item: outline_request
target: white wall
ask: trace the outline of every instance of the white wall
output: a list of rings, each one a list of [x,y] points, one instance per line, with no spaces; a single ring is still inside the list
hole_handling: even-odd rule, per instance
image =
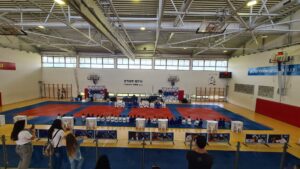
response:
[[[170,84],[167,80],[170,75],[179,75],[180,81],[175,85],[181,89],[185,90],[185,93],[190,95],[195,94],[196,87],[204,87],[209,86],[209,78],[212,74],[216,79],[216,85],[211,87],[226,87],[226,80],[221,80],[217,77],[219,76],[218,72],[190,71],[177,71],[155,70],[134,70],[112,69],[78,69],[79,85],[80,90],[82,90],[89,85],[93,85],[91,81],[87,80],[87,76],[92,73],[96,73],[102,77],[97,85],[105,85],[110,93],[144,93],[151,94],[152,92],[157,93],[157,91],[163,87],[170,87]],[[42,74],[44,83],[72,84],[72,86],[76,86],[74,72],[75,69],[65,68],[42,68]],[[124,85],[124,80],[143,80],[143,86],[136,86],[136,87]],[[77,95],[76,94],[76,89],[77,88],[73,87],[73,96]]]
[[[37,98],[40,96],[38,81],[41,80],[41,56],[38,54],[5,48],[0,48],[0,62],[11,62],[16,63],[16,71],[6,70],[0,70],[0,91],[2,94],[2,104],[8,104],[26,100]]]
[[[288,56],[294,56],[295,58],[294,64],[300,64],[300,54],[299,56],[300,45],[296,46],[290,47],[278,50],[274,50],[260,53],[243,56],[235,57],[229,59],[229,65],[228,69],[233,72],[233,78],[229,82],[229,86],[228,101],[234,104],[253,110],[255,110],[255,106],[258,90],[258,86],[261,85],[270,86],[274,86],[275,92],[273,99],[262,98],[264,99],[271,100],[288,104],[293,105],[300,106],[300,76],[287,76],[287,95],[280,99],[279,95],[277,94],[278,84],[278,76],[248,76],[248,69],[250,68],[270,66],[274,66],[275,65],[269,62],[269,58],[278,52],[283,50],[288,52]],[[234,83],[245,84],[250,84],[255,85],[255,94],[251,95],[240,93],[234,92]]]

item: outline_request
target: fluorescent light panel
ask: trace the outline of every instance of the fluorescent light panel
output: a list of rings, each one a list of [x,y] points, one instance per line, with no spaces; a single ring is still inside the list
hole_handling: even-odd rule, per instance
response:
[[[65,2],[62,0],[53,0],[60,5],[65,5]]]
[[[257,1],[255,0],[250,0],[247,4],[248,8],[249,7],[253,6],[257,4]]]

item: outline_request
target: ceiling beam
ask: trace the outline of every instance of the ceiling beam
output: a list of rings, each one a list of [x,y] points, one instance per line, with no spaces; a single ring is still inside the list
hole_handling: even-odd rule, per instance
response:
[[[161,23],[161,27],[160,31],[162,31],[167,32],[165,31],[174,32],[196,32],[196,29],[200,26],[205,23],[205,22],[185,22],[185,25],[180,27],[173,27],[173,22],[162,21]],[[140,31],[140,28],[142,24],[149,31],[156,31],[157,29],[157,22],[123,22],[124,26],[125,27],[127,31]],[[47,28],[51,28],[62,29],[67,27],[64,23],[58,22],[50,22],[46,23],[40,22],[24,22],[22,23],[15,23],[16,26],[22,26],[25,28],[29,28],[36,27],[40,25],[42,25],[46,27]],[[274,29],[288,30],[288,24],[290,21],[285,24],[281,24],[279,25],[275,23],[274,22],[274,27],[270,26],[269,24],[263,25],[262,26],[256,28],[267,28],[263,30],[266,31]],[[231,22],[233,23],[228,23],[228,25],[226,29],[227,32],[241,30],[245,30],[245,28],[240,28],[240,23],[236,22]],[[73,27],[79,29],[89,29],[89,24],[86,22],[75,22],[71,24],[69,24]],[[299,22],[297,20],[293,22]],[[206,23],[209,22],[207,20]]]
[[[164,0],[159,0],[159,5],[157,17],[158,18],[157,23],[156,34],[156,38],[154,47],[153,51],[154,49],[154,54],[156,53],[156,49],[158,44],[160,32],[161,27],[161,23],[163,14],[164,6]]]
[[[95,40],[91,37],[85,34],[85,33],[73,26],[69,23],[65,21],[56,15],[52,13],[50,13],[40,5],[36,3],[36,2],[32,0],[27,0],[31,3],[42,10],[44,12],[49,14],[62,23],[74,30],[80,34],[84,37],[97,44],[98,44],[102,45],[100,43]],[[104,46],[100,46],[105,49],[111,53],[115,53],[113,51]]]
[[[180,23],[180,19],[183,19],[185,16],[191,5],[193,1],[194,0],[184,0],[182,6],[180,7],[179,12],[184,12],[184,14],[180,14],[177,16],[176,17],[174,23],[174,27],[178,27]]]
[[[204,16],[202,17],[209,16],[230,16],[233,14],[228,12],[229,13],[212,12],[190,12],[186,11],[184,12],[177,11],[179,12],[173,11],[165,11],[164,14],[166,15],[175,16],[179,15],[194,16]],[[281,16],[280,14],[272,13],[251,13],[245,13],[237,12],[237,15],[242,17],[257,16]]]
[[[240,32],[236,34],[232,34],[228,37],[219,42],[216,43],[211,46],[209,46],[206,48],[200,51],[193,54],[192,56],[194,57],[207,51],[211,49],[212,48],[214,48],[226,42],[235,38],[236,38],[242,34],[242,32]]]
[[[119,48],[122,53],[128,57],[129,58],[134,60],[135,56],[131,49],[124,38],[122,36],[108,21],[103,11],[100,9],[95,1],[87,0],[70,0],[66,2],[71,6],[71,8],[79,13],[89,24],[93,25],[95,29],[96,29],[100,32],[115,45]]]
[[[113,0],[109,0],[110,3],[112,8],[113,13],[116,15],[117,20],[119,23],[119,24],[124,32],[126,36],[134,50],[136,49],[135,46],[132,41],[131,38],[127,32],[125,27],[124,26],[124,25],[120,19],[120,18],[116,10],[112,1]]]

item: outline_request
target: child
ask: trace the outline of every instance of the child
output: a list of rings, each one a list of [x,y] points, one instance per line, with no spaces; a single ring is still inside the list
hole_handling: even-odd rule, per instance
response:
[[[81,154],[80,148],[80,144],[83,143],[83,138],[77,138],[71,133],[69,133],[66,137],[66,144],[67,152],[71,167],[71,169],[81,169],[84,160]],[[77,163],[77,167],[76,165]]]

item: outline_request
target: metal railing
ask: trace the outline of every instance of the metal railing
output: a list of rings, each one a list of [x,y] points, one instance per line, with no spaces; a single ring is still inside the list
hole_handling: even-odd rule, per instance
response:
[[[173,150],[178,145],[182,146],[184,141],[182,140],[176,140],[172,143],[173,142],[156,142],[155,145],[146,140],[142,140],[138,142],[132,142],[128,144],[128,140],[119,140],[119,142],[110,142],[96,139],[94,140],[89,140],[88,143],[93,145],[91,149],[94,154],[95,153],[96,165],[98,158],[103,154],[100,150],[104,147],[110,147],[108,144],[114,145],[111,147],[119,147],[116,145],[120,142],[125,145],[125,143],[130,147],[138,148],[138,151],[142,152],[138,155],[132,157],[132,161],[129,156],[125,157],[134,163],[139,163],[141,169],[148,169],[150,164],[157,167],[163,163],[172,163],[172,161],[166,161],[170,159],[163,156],[158,156],[159,159],[156,161],[155,158],[150,158],[154,161],[148,161],[152,154],[146,154],[150,151],[156,151],[156,149],[151,149],[156,146],[160,147],[158,148],[171,147]],[[210,149],[215,149],[219,146],[227,146],[228,150],[234,153],[233,157],[234,161],[228,162],[228,169],[244,169],[243,165],[241,165],[240,161],[246,160],[244,156],[240,156],[241,151],[255,150],[257,145],[249,145],[247,146],[239,142],[235,142],[237,143],[232,143],[232,146],[228,144],[223,144],[223,145],[211,143],[206,147],[210,153]],[[277,163],[278,169],[285,169],[286,167],[288,150],[292,149],[296,151],[300,151],[300,147],[294,146],[292,147],[286,143],[284,144],[279,144],[282,146],[272,146],[268,147],[264,145],[258,145],[270,150],[276,150],[277,153],[281,153],[281,159],[271,163]],[[4,169],[16,167],[12,164],[16,158],[11,157],[12,153],[7,152],[12,149],[7,147],[13,145],[7,145],[8,138],[3,135],[1,137],[1,141],[0,146],[2,150],[1,153],[0,168],[4,168]],[[194,141],[192,139],[189,143],[184,145],[187,151],[191,151],[195,145]],[[48,168],[51,169],[52,167],[52,158],[48,156]],[[40,149],[41,144],[37,145],[35,143],[33,147],[39,147]],[[95,151],[93,152],[92,148],[95,148]],[[114,158],[109,160],[113,162]],[[94,163],[92,160],[88,163]],[[90,159],[84,159],[88,161],[92,159]],[[160,164],[156,162],[160,160]],[[124,154],[125,156],[129,154]]]

